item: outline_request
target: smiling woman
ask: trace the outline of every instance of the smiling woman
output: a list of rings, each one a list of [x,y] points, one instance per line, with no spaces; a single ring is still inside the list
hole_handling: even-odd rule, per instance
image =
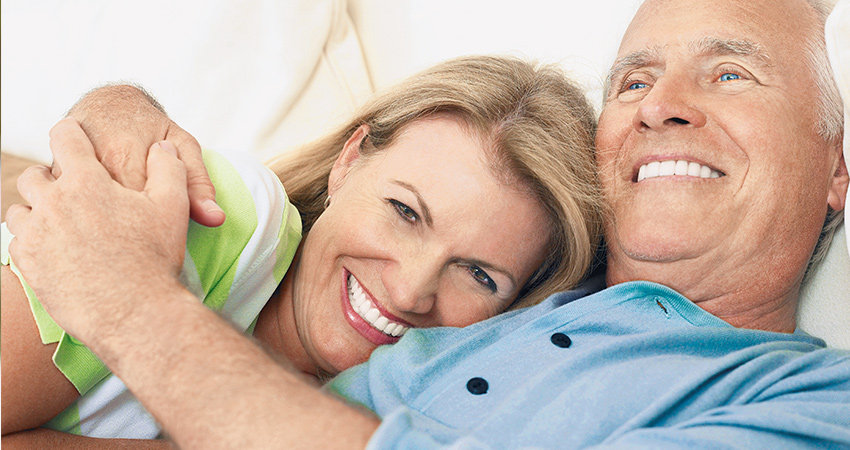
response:
[[[599,239],[600,211],[593,158],[594,117],[584,95],[559,70],[514,58],[468,57],[449,61],[417,75],[373,99],[343,127],[297,153],[269,164],[287,190],[264,168],[208,152],[204,159],[228,219],[219,229],[190,225],[182,279],[193,293],[305,373],[320,379],[365,361],[378,345],[393,344],[412,329],[441,326],[464,327],[515,307],[532,305],[554,292],[575,286],[588,272]],[[47,425],[53,429],[99,437],[154,438],[160,431],[153,420],[135,403],[121,382],[53,323],[30,294],[39,329],[22,319],[18,342],[33,345],[4,351],[4,366],[8,357],[34,362],[29,373],[18,363],[14,374],[3,379],[3,433],[39,426],[77,400]],[[4,324],[7,318],[5,303],[26,304],[22,285],[3,283]],[[63,133],[83,133],[70,119],[53,129],[57,143]],[[31,379],[37,371],[40,385],[57,385],[57,390],[33,390]],[[50,355],[58,345],[56,365],[50,364]],[[27,315],[26,307],[8,311]],[[7,392],[22,392],[13,399]]]
[[[465,57],[440,64],[375,97],[338,130],[292,156],[285,156],[269,164],[285,185],[290,199],[301,213],[306,235],[294,265],[269,307],[283,310],[260,317],[257,333],[285,329],[285,333],[268,333],[275,349],[308,370],[334,374],[366,359],[376,345],[396,342],[398,334],[415,327],[464,326],[495,315],[513,305],[533,305],[553,292],[573,287],[587,272],[598,240],[599,210],[592,151],[595,126],[592,111],[584,96],[559,70],[514,58],[492,57]]]
[[[506,185],[486,163],[494,158],[459,120],[447,115],[413,121],[383,152],[363,157],[359,151],[366,137],[366,124],[348,140],[329,179],[330,204],[305,237],[293,275],[285,279],[277,301],[283,306],[283,314],[273,318],[288,335],[268,338],[279,343],[278,350],[294,361],[309,361],[316,369],[334,373],[366,359],[376,345],[395,343],[406,330],[413,327],[464,326],[494,315],[506,309],[547,256],[551,228],[541,202],[524,186]],[[278,327],[268,327],[263,314],[256,333]]]

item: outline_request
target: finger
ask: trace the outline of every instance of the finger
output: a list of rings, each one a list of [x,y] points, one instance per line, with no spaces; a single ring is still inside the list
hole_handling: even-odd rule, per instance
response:
[[[112,178],[125,187],[139,191],[144,188],[146,180],[145,176],[148,151],[148,143],[142,144],[139,140],[120,137],[112,140],[104,139],[98,142],[99,159]]]
[[[188,190],[190,205],[190,217],[200,224],[210,227],[220,226],[225,221],[225,214],[215,201],[215,188],[211,181],[202,157],[202,152],[199,144],[190,134],[176,125],[172,125],[167,137],[177,143],[177,154],[186,167],[188,183]]]
[[[54,162],[62,167],[62,172],[67,174],[68,171],[82,169],[96,172],[105,170],[96,158],[93,146],[87,136],[74,118],[67,118],[58,122],[50,131],[50,147],[54,157]]]
[[[31,210],[30,206],[19,204],[12,204],[7,210],[5,216],[6,225],[10,233],[14,235],[20,234],[20,230],[25,229],[25,224]]]
[[[190,216],[195,222],[208,227],[216,227],[222,225],[227,217],[224,212],[213,199],[206,199],[204,196],[202,200],[198,199],[197,189],[205,189],[205,187],[200,187],[196,184],[192,184],[190,179],[188,190],[190,205]]]
[[[163,141],[152,145],[148,153],[147,166],[147,182],[145,188],[148,197],[155,201],[161,202],[172,208],[176,206],[188,210],[188,197],[185,166],[177,157],[175,147],[166,141]]]
[[[54,178],[59,178],[61,175],[61,168],[58,163],[54,160],[51,165],[50,167],[51,173],[52,174]]]
[[[31,166],[24,170],[17,180],[17,188],[23,199],[31,205],[35,204],[40,196],[44,189],[48,187],[49,183],[55,181],[55,178],[48,167],[40,165]]]

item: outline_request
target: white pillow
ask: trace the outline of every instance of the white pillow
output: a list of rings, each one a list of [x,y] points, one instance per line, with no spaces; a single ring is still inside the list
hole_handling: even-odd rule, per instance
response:
[[[614,60],[623,33],[642,0],[614,0],[576,1],[527,0],[512,5],[485,0],[425,0],[350,0],[349,11],[358,33],[373,82],[377,88],[385,87],[433,64],[453,57],[470,54],[505,54],[537,59],[546,63],[558,63],[588,91],[588,97],[597,108],[601,106],[603,79]]]
[[[843,223],[835,235],[825,260],[816,269],[807,283],[802,286],[800,302],[798,306],[798,324],[800,328],[814,335],[822,338],[831,346],[850,349],[850,255],[847,250],[850,245],[850,234],[846,234],[846,227]],[[850,104],[850,0],[840,0],[835,7],[826,24],[826,42],[832,67],[845,107],[845,126],[844,149],[845,161],[850,161],[850,118],[847,108]]]
[[[347,115],[354,105],[355,96],[371,88],[357,39],[351,28],[344,0],[209,0],[118,2],[109,0],[51,1],[8,0],[1,3],[0,73],[3,132],[0,138],[1,150],[47,163],[51,158],[47,144],[47,131],[83,93],[107,81],[133,81],[146,87],[162,102],[172,119],[194,134],[204,147],[250,150],[261,159],[322,134],[338,115]]]
[[[840,0],[836,5],[826,24],[826,42],[832,68],[837,85],[845,106],[845,134],[843,147],[845,163],[850,164],[850,115],[850,75],[850,0]],[[850,201],[846,201],[845,211],[850,205]],[[848,247],[850,247],[850,235],[848,235]]]

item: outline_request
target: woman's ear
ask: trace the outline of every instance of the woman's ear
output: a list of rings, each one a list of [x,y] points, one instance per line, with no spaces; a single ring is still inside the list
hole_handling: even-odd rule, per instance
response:
[[[344,145],[342,150],[334,164],[330,173],[328,184],[328,194],[331,195],[342,185],[357,159],[361,156],[361,147],[367,136],[369,131],[369,125],[361,125],[349,138]]]
[[[848,184],[850,184],[850,177],[844,156],[839,148],[839,157],[837,167],[834,173],[828,193],[828,205],[835,211],[839,211],[845,208],[847,193],[848,195]]]

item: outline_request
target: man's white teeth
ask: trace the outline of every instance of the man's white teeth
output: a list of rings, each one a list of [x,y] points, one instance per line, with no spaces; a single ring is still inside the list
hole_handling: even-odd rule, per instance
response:
[[[367,297],[361,286],[354,276],[349,274],[347,285],[348,289],[348,294],[353,310],[376,329],[389,336],[398,337],[402,335],[407,331],[408,327],[399,323],[394,322],[383,316],[377,308],[373,307],[371,301]]]
[[[721,175],[719,171],[715,170],[708,166],[693,162],[682,160],[669,160],[667,161],[656,161],[640,166],[636,182],[639,182],[645,179],[658,177],[671,176],[686,176],[702,178],[719,178]]]

